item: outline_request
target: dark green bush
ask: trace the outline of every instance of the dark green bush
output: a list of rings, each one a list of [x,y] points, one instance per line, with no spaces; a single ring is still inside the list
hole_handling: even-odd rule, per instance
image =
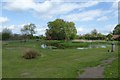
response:
[[[36,51],[29,49],[28,49],[23,56],[23,58],[28,59],[32,59],[38,57],[36,56],[40,56],[41,55],[36,52]]]

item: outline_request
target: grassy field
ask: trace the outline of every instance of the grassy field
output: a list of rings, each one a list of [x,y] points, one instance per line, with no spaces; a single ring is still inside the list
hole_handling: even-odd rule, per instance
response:
[[[112,57],[118,57],[118,48],[116,48],[116,51],[111,53],[107,50],[110,49],[110,46],[107,46],[107,48],[95,48],[79,50],[75,48],[69,49],[44,49],[40,48],[40,42],[32,41],[24,43],[23,43],[16,41],[12,41],[10,42],[3,42],[2,45],[2,56],[3,60],[2,69],[3,70],[2,75],[3,78],[74,78],[78,77],[78,75],[82,73],[84,68],[99,65],[97,64],[101,64],[101,61]],[[27,48],[31,48],[31,49],[35,50],[41,54],[43,55],[41,56],[39,56],[35,59],[27,60],[23,58],[22,57],[24,52]],[[116,70],[119,67],[115,64],[117,64],[117,60],[115,60],[111,66],[111,67],[106,66],[105,72],[105,76],[108,77],[117,77],[118,74]],[[108,75],[108,72],[109,74],[111,69],[113,74],[114,72],[115,74]],[[114,66],[115,70],[112,69]]]

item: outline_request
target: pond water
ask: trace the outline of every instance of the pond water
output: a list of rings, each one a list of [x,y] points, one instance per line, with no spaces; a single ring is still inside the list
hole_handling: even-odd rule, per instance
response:
[[[45,48],[47,48],[47,45],[43,44],[40,46],[40,47],[44,49]]]
[[[56,49],[58,47],[52,46],[48,46],[45,44],[40,45],[41,48],[46,49]]]
[[[82,49],[80,50],[85,49],[89,49],[87,48],[76,48],[78,49]]]
[[[91,45],[87,47],[81,47],[75,48],[80,50],[84,49],[97,48],[106,48],[108,46],[106,45]],[[49,49],[56,49],[58,47],[52,46],[48,46],[45,44],[41,44],[40,47],[44,49],[48,48]]]
[[[81,49],[79,50],[84,49],[97,48],[106,48],[108,46],[106,45],[90,45],[89,47],[85,47],[85,48],[78,47],[77,49]]]

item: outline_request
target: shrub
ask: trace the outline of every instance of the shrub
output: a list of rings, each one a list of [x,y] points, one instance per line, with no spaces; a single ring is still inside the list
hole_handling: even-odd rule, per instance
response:
[[[41,55],[36,52],[36,51],[29,49],[28,49],[23,56],[25,59],[32,59],[38,57],[36,56],[40,56]]]

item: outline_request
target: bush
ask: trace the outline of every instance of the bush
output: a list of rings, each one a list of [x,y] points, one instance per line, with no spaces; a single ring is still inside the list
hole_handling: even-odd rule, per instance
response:
[[[40,56],[41,55],[36,52],[36,51],[29,49],[28,49],[23,56],[25,59],[32,59],[38,57],[36,56]]]

